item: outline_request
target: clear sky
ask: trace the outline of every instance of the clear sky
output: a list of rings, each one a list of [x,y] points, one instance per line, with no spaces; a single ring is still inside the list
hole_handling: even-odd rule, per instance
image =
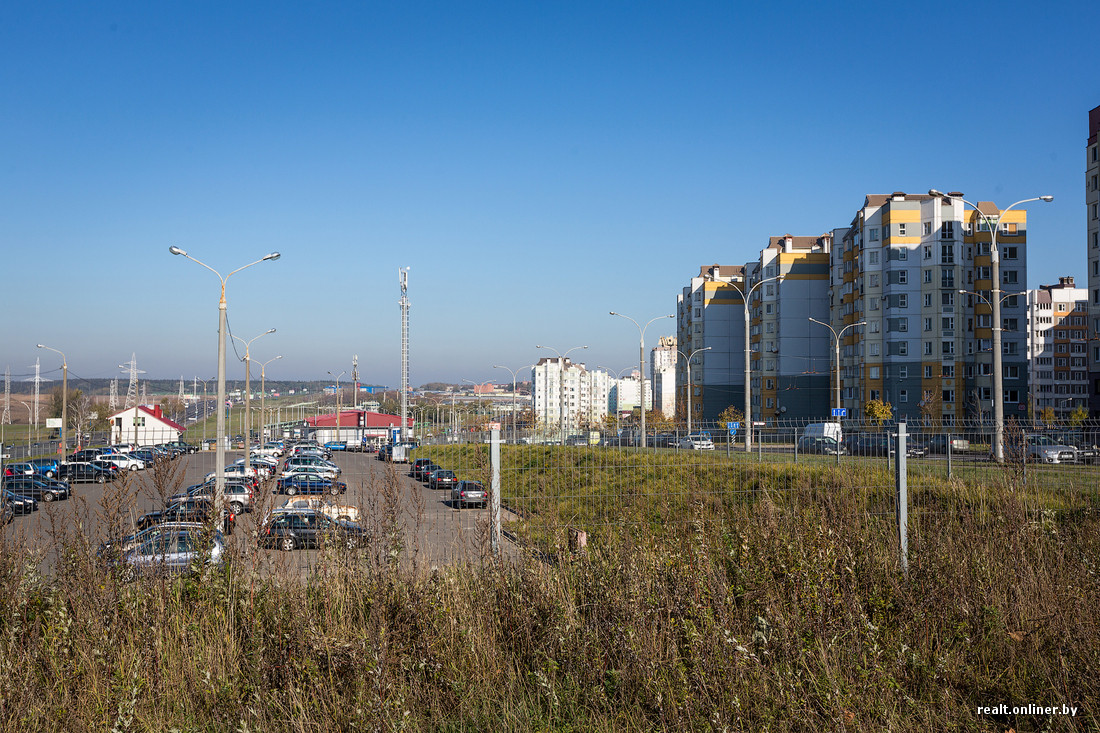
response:
[[[717,2],[11,2],[0,4],[0,362],[19,380],[41,356],[45,376],[58,376],[59,356],[34,348],[40,341],[66,352],[73,375],[109,378],[136,351],[139,367],[161,379],[215,374],[218,281],[212,273],[167,251],[175,244],[224,274],[277,249],[283,257],[233,275],[228,288],[230,326],[242,338],[278,328],[251,348],[257,362],[282,354],[268,375],[310,380],[347,369],[357,353],[363,381],[399,385],[398,267],[410,266],[411,382],[511,379],[493,363],[518,367],[553,353],[534,346],[591,346],[578,360],[619,370],[637,361],[638,330],[609,309],[643,320],[675,310],[676,295],[703,264],[753,261],[772,234],[816,235],[849,223],[867,193],[954,191],[1000,204],[1049,193],[1056,201],[1029,205],[1029,287],[1069,274],[1085,282],[1084,152],[1088,110],[1100,104],[1100,73],[1095,60],[1100,4],[1094,1],[925,3]],[[647,330],[647,348],[673,329],[672,320]],[[243,377],[243,366],[230,360],[229,377]]]

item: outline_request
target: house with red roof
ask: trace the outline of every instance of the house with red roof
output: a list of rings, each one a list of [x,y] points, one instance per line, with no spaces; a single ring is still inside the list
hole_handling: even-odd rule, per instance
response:
[[[159,405],[148,406],[140,405],[127,408],[109,417],[112,444],[134,443],[140,446],[178,441],[186,428],[165,417]]]
[[[401,423],[401,416],[358,409],[340,410],[339,416],[335,413],[320,415],[306,420],[309,431],[318,442],[322,443],[338,440],[343,440],[352,443],[381,444],[389,442],[394,430],[399,430]],[[407,420],[407,426],[412,429],[414,422],[410,416]]]

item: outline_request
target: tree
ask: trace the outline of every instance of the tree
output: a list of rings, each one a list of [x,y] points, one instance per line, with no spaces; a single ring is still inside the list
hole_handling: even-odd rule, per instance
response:
[[[1072,427],[1077,428],[1081,427],[1088,418],[1089,414],[1087,409],[1082,406],[1078,406],[1069,414],[1068,423]]]
[[[928,425],[937,425],[942,415],[942,393],[937,390],[928,390],[923,392],[922,398],[919,404],[920,412],[924,421]]]
[[[724,426],[727,422],[735,422],[742,423],[744,419],[743,412],[734,405],[730,405],[721,412],[718,416],[718,422]]]
[[[176,422],[181,422],[185,417],[185,413],[186,407],[184,402],[175,397],[164,397],[160,403],[162,413],[170,419]]]
[[[48,406],[48,416],[54,418],[58,418],[62,416],[63,389],[60,385],[51,390],[50,399]],[[68,391],[68,412],[72,413],[77,403],[82,399],[83,395],[82,389],[75,388]]]
[[[647,429],[652,428],[655,433],[666,433],[672,431],[675,427],[673,419],[669,418],[659,409],[646,411]]]
[[[1055,423],[1057,415],[1055,410],[1052,406],[1047,406],[1040,411],[1040,420],[1048,426],[1051,426]]]
[[[864,403],[863,411],[866,418],[877,426],[881,426],[885,421],[891,419],[893,415],[893,410],[891,404],[880,399],[872,399]]]

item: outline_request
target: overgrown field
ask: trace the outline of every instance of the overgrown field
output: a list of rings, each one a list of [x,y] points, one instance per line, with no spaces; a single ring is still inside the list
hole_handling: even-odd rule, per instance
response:
[[[839,474],[828,464],[768,467],[740,478],[732,498],[703,488],[731,480],[713,459],[709,471],[624,467],[599,526],[611,527],[611,508],[648,521],[624,522],[618,531],[596,531],[587,552],[528,555],[521,563],[456,565],[433,572],[413,571],[407,562],[377,563],[388,547],[325,555],[318,572],[303,581],[293,569],[258,575],[243,562],[211,575],[123,582],[93,560],[85,542],[59,533],[60,558],[47,578],[13,545],[0,548],[0,725],[4,731],[155,731],[501,730],[610,731],[661,730],[807,731],[1092,730],[1099,728],[1100,672],[1100,516],[1090,508],[1038,511],[1010,486],[945,483],[926,491],[938,503],[911,528],[908,575],[899,568],[891,483],[859,470]],[[980,716],[979,705],[1074,705],[1078,716]],[[665,489],[629,495],[651,471]],[[565,452],[551,452],[549,464],[566,471]],[[483,469],[471,451],[470,471]],[[858,487],[874,484],[871,499]]]

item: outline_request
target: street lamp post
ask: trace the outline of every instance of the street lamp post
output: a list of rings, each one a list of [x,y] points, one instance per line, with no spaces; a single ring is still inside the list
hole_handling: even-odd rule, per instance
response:
[[[610,315],[622,317],[633,322],[639,329],[640,336],[639,347],[640,396],[639,396],[641,420],[641,434],[639,440],[639,446],[645,449],[646,421],[645,398],[644,345],[644,334],[647,327],[655,321],[664,318],[674,318],[674,315],[670,314],[655,317],[649,321],[643,326],[634,319],[628,316],[610,310]]]
[[[743,419],[745,423],[745,453],[751,452],[752,444],[751,383],[750,319],[751,321],[750,301],[753,291],[766,282],[782,280],[783,274],[759,280],[746,290],[735,282],[730,283],[743,295],[744,329],[744,411]]]
[[[245,355],[244,359],[246,366],[245,413],[245,425],[243,430],[244,436],[245,458],[245,474],[248,475],[250,471],[251,429],[250,394],[250,366],[251,362],[250,353],[250,347],[251,343],[261,337],[275,332],[276,328],[272,328],[248,340],[236,336],[232,337],[245,344]]]
[[[266,433],[266,427],[265,423],[266,417],[265,407],[266,389],[265,379],[266,373],[266,365],[276,360],[283,359],[282,355],[278,355],[268,360],[261,363],[261,430],[260,443],[262,448],[265,441]]]
[[[346,369],[337,375],[328,370],[328,374],[335,377],[336,383],[336,395],[337,399],[336,418],[336,441],[339,442],[341,435],[341,397],[339,385],[339,381],[340,377],[346,374]],[[406,419],[404,413],[402,416],[403,423]],[[404,438],[404,425],[401,433]]]
[[[545,348],[553,351],[559,356],[559,428],[561,439],[561,445],[565,446],[565,411],[564,388],[564,379],[565,361],[569,353],[578,349],[587,349],[588,345],[574,347],[568,350],[563,354],[552,347],[536,345],[536,348]]]
[[[991,240],[990,251],[992,292],[991,303],[993,363],[994,441],[994,455],[998,463],[1004,463],[1004,446],[1003,383],[1001,344],[1002,329],[1001,314],[999,255],[997,244],[997,232],[1000,221],[1008,211],[1021,204],[1037,201],[1052,202],[1054,196],[1046,195],[1021,200],[1013,203],[1001,211],[995,219],[981,211],[977,205],[959,196],[954,197],[973,208],[989,227]],[[952,197],[935,189],[930,189],[928,195],[945,199]]]
[[[493,368],[497,368],[504,369],[512,374],[512,442],[515,443],[516,437],[516,400],[517,378],[518,371],[522,369],[529,369],[534,368],[534,365],[527,365],[513,370],[505,366],[499,365],[494,365]]]
[[[57,349],[41,344],[37,344],[37,348],[50,350],[61,355],[63,360],[62,370],[63,374],[62,424],[60,434],[62,450],[61,454],[63,458],[68,447],[67,440],[67,358],[64,353]]]
[[[690,352],[690,355],[685,355],[684,352],[677,349],[677,353],[685,358],[687,373],[687,433],[691,436],[692,428],[692,414],[691,410],[692,406],[691,400],[693,387],[691,379],[691,359],[698,353],[712,349],[712,347],[704,347]]]
[[[208,265],[192,257],[185,251],[175,246],[169,246],[170,254],[182,256],[204,267],[212,272],[220,279],[221,286],[219,305],[218,356],[218,396],[217,415],[214,508],[212,522],[216,528],[220,517],[220,510],[224,502],[225,468],[225,398],[226,357],[225,342],[227,304],[225,294],[227,280],[235,273],[264,261],[279,259],[281,255],[277,252],[272,252],[257,260],[234,270],[223,276]]]
[[[474,385],[475,389],[475,395],[477,399],[477,409],[478,421],[480,424],[480,407],[481,397],[479,388],[487,384],[491,383],[491,380],[480,383],[475,382],[467,378],[463,378],[463,381]],[[490,408],[490,421],[492,416],[491,414],[492,410]]]
[[[834,407],[841,408],[840,385],[840,359],[839,350],[840,340],[845,330],[857,326],[866,325],[866,321],[861,321],[845,325],[838,331],[829,324],[811,317],[807,320],[826,326],[830,331],[834,338],[835,380],[835,402]]]
[[[206,428],[206,420],[208,415],[207,388],[208,381],[213,381],[211,380],[205,380],[199,379],[196,375],[195,380],[203,383],[204,387],[203,412],[202,410],[203,424],[203,442],[202,449],[205,449],[206,437],[207,437]]]

